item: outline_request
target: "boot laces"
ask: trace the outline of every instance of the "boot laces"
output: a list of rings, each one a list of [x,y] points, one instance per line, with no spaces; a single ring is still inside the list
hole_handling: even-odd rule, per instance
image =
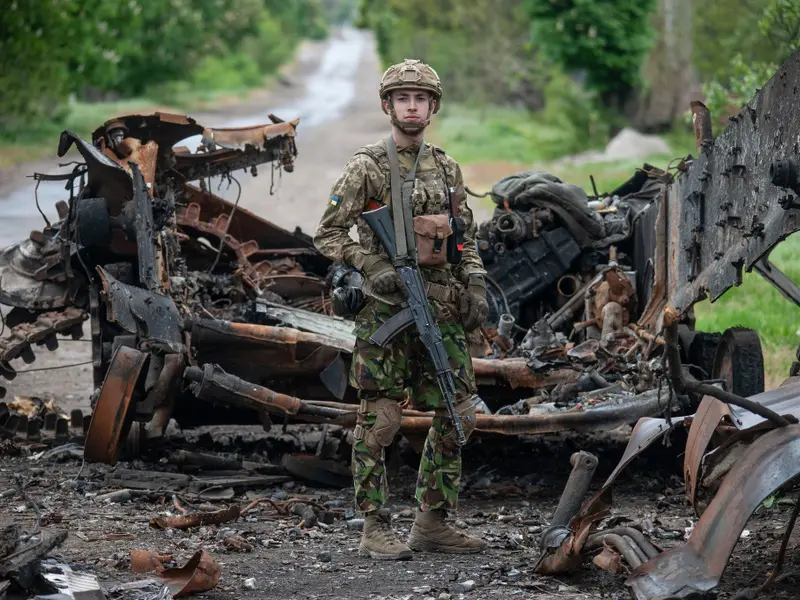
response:
[[[394,544],[398,543],[397,538],[391,526],[391,519],[389,515],[385,514],[377,514],[375,537],[379,539],[382,542],[390,544]]]

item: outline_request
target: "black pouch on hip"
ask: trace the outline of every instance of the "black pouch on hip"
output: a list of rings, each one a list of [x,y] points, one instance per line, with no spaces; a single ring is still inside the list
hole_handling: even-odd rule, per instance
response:
[[[451,264],[460,264],[463,249],[464,237],[466,227],[464,219],[460,217],[451,216],[449,221],[453,234],[447,238],[447,261]]]

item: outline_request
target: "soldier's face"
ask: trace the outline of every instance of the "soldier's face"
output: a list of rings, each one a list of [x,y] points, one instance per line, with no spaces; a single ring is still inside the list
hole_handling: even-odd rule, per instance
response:
[[[399,90],[392,93],[392,101],[395,111],[398,120],[402,122],[423,122],[428,116],[431,104],[431,95],[427,92],[423,91],[403,90]]]

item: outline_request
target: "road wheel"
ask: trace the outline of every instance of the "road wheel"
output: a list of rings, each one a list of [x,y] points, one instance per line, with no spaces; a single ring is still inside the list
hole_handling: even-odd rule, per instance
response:
[[[764,363],[761,343],[757,332],[751,329],[735,327],[726,330],[723,334],[715,355],[712,373],[712,378],[725,380],[727,384],[727,389],[738,395],[746,397],[762,393],[765,387],[764,378]]]

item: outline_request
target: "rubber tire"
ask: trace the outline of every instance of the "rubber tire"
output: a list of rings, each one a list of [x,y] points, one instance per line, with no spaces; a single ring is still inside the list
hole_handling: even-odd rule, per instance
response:
[[[698,331],[691,337],[691,341],[687,351],[687,363],[699,367],[704,372],[706,377],[713,378],[712,374],[716,355],[723,336],[719,333],[713,333]],[[695,375],[700,378],[699,374]]]
[[[764,363],[762,348],[758,333],[751,329],[740,327],[734,327],[726,330],[723,334],[716,352],[711,375],[713,379],[723,378],[728,381],[730,391],[742,397],[748,397],[764,392],[765,386]]]

